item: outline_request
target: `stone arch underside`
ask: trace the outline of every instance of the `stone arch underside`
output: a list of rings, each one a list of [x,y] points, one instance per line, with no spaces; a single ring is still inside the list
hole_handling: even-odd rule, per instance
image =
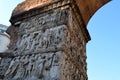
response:
[[[106,3],[110,1],[108,0],[26,0],[18,5],[14,10],[10,19],[11,25],[8,30],[7,30],[11,37],[10,50],[9,52],[4,53],[0,54],[0,79],[5,80],[20,80],[18,79],[25,80],[88,80],[87,76],[86,49],[86,45],[90,38],[89,34],[86,28],[86,26],[88,22],[91,17],[95,12],[97,10],[101,7]]]
[[[79,7],[81,13],[84,21],[86,25],[87,25],[90,19],[98,9],[99,9],[111,0],[76,0],[77,4]]]

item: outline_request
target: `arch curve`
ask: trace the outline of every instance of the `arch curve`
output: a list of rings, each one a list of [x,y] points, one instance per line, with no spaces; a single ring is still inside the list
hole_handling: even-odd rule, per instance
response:
[[[87,25],[90,19],[98,9],[99,9],[103,6],[110,1],[112,0],[76,0],[76,2],[78,6],[84,21],[86,25]]]

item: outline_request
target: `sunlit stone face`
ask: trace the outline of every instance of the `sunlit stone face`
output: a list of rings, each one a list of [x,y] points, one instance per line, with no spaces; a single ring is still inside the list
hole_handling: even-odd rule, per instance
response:
[[[7,46],[9,45],[10,41],[9,37],[5,35],[1,34],[0,35],[0,52],[3,52],[7,50],[9,48]]]
[[[25,11],[26,10],[27,10],[40,6],[42,6],[51,2],[53,0],[30,0],[32,1],[28,0],[27,1],[29,2],[26,2],[30,5],[26,5]]]
[[[14,10],[13,14],[14,16],[14,13],[24,12],[25,11],[29,11],[31,9],[36,8],[42,6],[44,6],[48,4],[54,0],[27,0],[17,6]]]

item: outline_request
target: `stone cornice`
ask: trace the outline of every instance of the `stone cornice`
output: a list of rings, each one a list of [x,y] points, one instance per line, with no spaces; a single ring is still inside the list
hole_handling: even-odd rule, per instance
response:
[[[13,51],[9,52],[0,52],[0,57],[2,58],[6,58],[4,57],[9,58],[13,58],[14,56],[15,55],[11,52]]]
[[[64,5],[67,1],[68,3],[73,0],[27,0],[23,2],[17,6],[14,10],[11,18],[10,21],[12,24],[15,22],[14,18],[24,15],[26,15],[30,16],[31,15],[27,13],[34,11],[32,12],[38,13],[36,9],[40,10],[40,12],[48,11],[48,10],[56,8],[56,7],[60,7],[60,5]],[[74,0],[73,4],[74,3],[76,2],[80,12],[81,12],[81,14],[85,23],[86,26],[89,20],[97,10],[105,4],[111,0]],[[22,17],[25,18],[27,17]]]
[[[58,9],[66,6],[71,3],[67,0],[67,2],[62,0],[56,0],[54,1],[53,1],[50,3],[44,5],[38,6],[28,10],[24,10],[20,11],[21,9],[20,7],[20,9],[17,7],[19,9],[15,10],[17,9],[14,10],[12,15],[10,21],[12,24],[13,25],[17,24],[16,23],[17,21],[17,23],[22,20],[26,18],[32,17],[32,16],[44,13],[45,12],[50,12],[56,9]]]

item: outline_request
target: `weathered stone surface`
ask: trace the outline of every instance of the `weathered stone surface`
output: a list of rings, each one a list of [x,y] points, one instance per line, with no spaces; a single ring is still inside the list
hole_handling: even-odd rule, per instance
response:
[[[18,27],[12,26],[10,26],[7,30],[6,32],[10,35],[10,42],[9,47],[8,45],[9,50],[13,50],[15,47],[15,45],[17,41],[18,35],[17,36],[18,32],[17,34],[18,30]]]
[[[87,80],[87,73],[86,52],[86,44],[90,39],[89,33],[88,32],[86,28],[86,26],[85,19],[87,22],[88,18],[87,20],[80,11],[83,9],[79,9],[80,6],[77,5],[80,3],[76,3],[78,0],[75,1],[75,4],[73,1],[75,0],[26,0],[26,1],[18,5],[16,9],[14,11],[12,16],[10,20],[12,24],[8,31],[14,39],[13,38],[11,42],[12,44],[11,52],[13,56],[9,56],[10,59],[5,62],[6,63],[10,62],[8,65],[1,63],[2,66],[7,66],[5,67],[6,71],[4,72],[3,73],[4,67],[0,72],[2,74],[0,78],[4,80]],[[0,55],[2,60],[7,59],[6,55]],[[82,7],[84,8],[88,7],[87,2],[87,1],[82,1],[86,3]],[[12,33],[12,28],[16,30]],[[91,4],[96,1],[91,2],[89,3]],[[101,6],[100,4],[96,9]],[[14,38],[15,34],[17,36]],[[88,1],[92,1],[93,0],[88,0]],[[103,3],[105,2],[104,0]]]
[[[50,2],[52,2],[53,0],[26,0],[17,6],[14,10],[13,12],[13,15],[19,14],[25,11],[27,11],[33,8],[35,8],[39,6],[39,7],[42,7],[43,5],[49,4]],[[54,1],[55,1],[55,0]],[[57,0],[56,0],[57,1]]]
[[[69,1],[67,2],[72,2],[72,4],[77,4],[77,5],[79,8],[79,10],[81,14],[86,25],[87,25],[88,22],[91,17],[91,15],[92,17],[94,13],[101,7],[105,4],[111,0],[63,0],[65,2],[62,3]],[[63,1],[61,0],[27,0],[17,6],[14,10],[13,12],[13,16],[16,15],[17,15],[24,12],[28,11],[34,8],[42,7],[54,2],[61,1]]]
[[[16,79],[29,80],[37,80],[50,79],[48,80],[60,79],[59,75],[60,69],[60,65],[62,52],[60,51],[58,52],[52,52],[41,54],[43,53],[39,53],[25,56],[18,56],[12,59],[11,63],[10,63],[9,67],[6,72],[5,75],[5,80],[7,79],[18,80]]]
[[[99,8],[100,8],[108,2],[111,0],[75,0],[77,4],[82,15],[84,21],[86,25],[87,25],[87,24],[90,19]]]
[[[15,55],[20,55],[31,54],[39,52],[43,52],[41,53],[47,52],[59,50],[62,50],[63,44],[64,46],[65,35],[66,31],[64,30],[66,30],[66,26],[64,25],[60,25],[62,26],[53,27],[55,28],[46,29],[45,31],[37,29],[39,30],[37,31],[38,30],[33,30],[31,33],[27,32],[25,33],[28,33],[23,35],[18,39],[15,50]]]
[[[0,79],[4,79],[5,75],[5,71],[6,73],[8,66],[9,68],[10,61],[11,63],[12,58],[5,57],[5,58],[0,57]]]
[[[41,15],[37,15],[28,19],[27,19],[23,21],[22,22],[20,25],[20,27],[18,33],[18,34],[23,35],[24,34],[28,34],[32,32],[39,31],[40,31],[40,30],[44,32],[44,30],[54,27],[56,27],[60,25],[63,25],[67,23],[67,18],[68,20],[67,15],[68,17],[68,12],[65,10],[61,11],[62,12],[58,11],[55,11],[57,12],[47,14],[43,14],[41,17]]]

